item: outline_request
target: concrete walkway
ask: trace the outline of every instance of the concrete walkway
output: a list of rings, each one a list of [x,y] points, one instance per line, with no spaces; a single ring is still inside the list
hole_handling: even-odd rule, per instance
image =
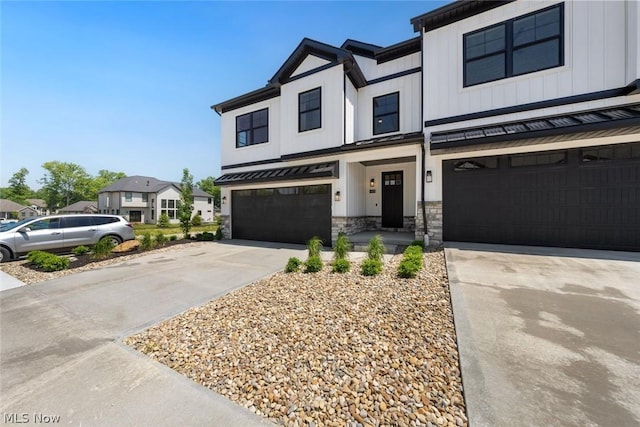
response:
[[[445,249],[470,427],[491,426],[640,426],[640,254],[615,252],[470,244],[448,244]]]
[[[264,243],[233,241],[229,243],[213,243],[137,258],[127,262],[42,283],[10,289],[0,293],[0,409],[5,421],[14,414],[33,423],[43,416],[60,417],[60,424],[73,425],[235,426],[265,425],[263,419],[122,344],[122,338],[194,306],[198,306],[283,268],[290,256],[306,257],[303,246],[293,246],[283,249]]]
[[[8,290],[19,287],[25,285],[25,283],[6,273],[0,270],[0,291]]]

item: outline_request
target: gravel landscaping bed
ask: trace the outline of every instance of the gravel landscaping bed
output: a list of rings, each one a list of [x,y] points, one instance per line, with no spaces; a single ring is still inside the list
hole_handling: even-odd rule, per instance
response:
[[[71,268],[65,270],[50,272],[39,271],[31,267],[26,259],[8,262],[0,264],[0,270],[16,278],[26,284],[33,284],[81,272],[104,267],[123,262],[145,255],[156,253],[160,253],[175,250],[174,246],[186,244],[191,245],[197,245],[208,244],[205,242],[184,241],[168,242],[165,247],[154,249],[150,251],[139,251],[128,253],[115,255],[109,259],[101,260],[92,260],[89,262],[88,256],[80,257],[84,260],[79,267],[75,267],[72,262]],[[69,256],[73,259],[75,257]]]
[[[278,424],[290,426],[359,426],[400,425],[467,426],[455,334],[443,250],[424,254],[425,266],[416,279],[398,279],[395,271],[402,256],[396,256],[387,263],[381,275],[369,278],[360,276],[358,262],[347,274],[334,274],[328,264],[319,274],[277,273],[200,307],[193,308],[174,318],[126,339],[126,343],[175,370]]]

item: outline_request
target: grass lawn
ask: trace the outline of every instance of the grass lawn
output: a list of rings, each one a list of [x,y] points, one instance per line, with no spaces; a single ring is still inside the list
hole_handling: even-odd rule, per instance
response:
[[[134,230],[136,237],[140,237],[147,232],[149,232],[153,235],[157,233],[158,231],[163,233],[165,235],[173,235],[182,234],[182,230],[178,224],[172,224],[168,227],[164,228],[161,228],[154,224],[141,224],[137,223],[133,224]],[[193,234],[207,231],[215,233],[218,227],[218,226],[212,223],[204,223],[203,225],[191,228],[190,234]]]

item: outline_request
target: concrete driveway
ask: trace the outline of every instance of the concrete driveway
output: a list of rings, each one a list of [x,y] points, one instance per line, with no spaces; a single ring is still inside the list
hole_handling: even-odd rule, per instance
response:
[[[172,425],[242,426],[265,425],[262,419],[241,407],[123,345],[120,340],[132,333],[231,291],[283,268],[290,256],[305,257],[305,249],[299,245],[280,250],[274,245],[235,241],[231,243],[210,243],[142,257],[106,268],[82,273],[34,285],[25,286],[0,292],[0,411],[3,422],[36,422],[57,417],[62,425]]]
[[[640,254],[598,251],[471,244],[450,244],[445,248],[470,426],[640,426]]]

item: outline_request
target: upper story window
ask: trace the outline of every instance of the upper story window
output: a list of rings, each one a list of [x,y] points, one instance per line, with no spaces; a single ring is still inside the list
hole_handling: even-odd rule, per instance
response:
[[[236,148],[268,142],[268,108],[239,116],[236,117]]]
[[[148,193],[142,193],[142,202],[148,202]]]
[[[299,132],[320,128],[321,126],[321,88],[319,87],[299,94]]]
[[[399,92],[393,93],[373,98],[373,134],[375,135],[399,131]]]
[[[563,40],[564,27],[563,22],[563,3],[539,11],[503,22],[499,24],[464,35],[464,87],[560,66],[564,64]]]
[[[130,192],[125,192],[125,201],[127,202],[131,202],[132,200],[132,193]]]

